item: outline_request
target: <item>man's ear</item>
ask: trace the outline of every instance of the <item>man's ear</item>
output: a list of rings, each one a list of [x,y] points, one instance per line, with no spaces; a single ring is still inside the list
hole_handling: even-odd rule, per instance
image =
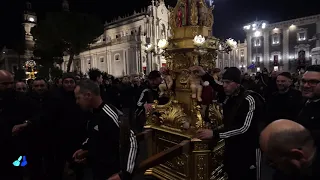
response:
[[[307,161],[309,160],[305,157],[305,156],[304,152],[300,149],[291,149],[288,155],[289,155],[289,158],[292,164],[293,164],[298,168],[300,169],[303,164]]]
[[[88,92],[85,92],[84,96],[88,98],[92,96],[91,92],[90,91],[86,91]]]

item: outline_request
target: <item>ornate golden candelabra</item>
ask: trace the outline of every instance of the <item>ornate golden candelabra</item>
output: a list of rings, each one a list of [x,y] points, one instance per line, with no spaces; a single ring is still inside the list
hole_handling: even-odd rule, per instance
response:
[[[171,37],[168,41],[164,40],[160,40],[158,46],[163,50],[163,54],[166,58],[168,67],[171,75],[175,83],[175,93],[170,93],[170,99],[168,103],[164,105],[160,105],[156,101],[152,112],[149,113],[146,128],[152,129],[153,137],[152,141],[149,141],[149,155],[156,154],[165,150],[185,140],[190,140],[191,144],[181,155],[148,170],[144,174],[155,176],[161,179],[180,180],[210,180],[225,179],[226,176],[222,169],[223,165],[222,161],[224,142],[202,141],[195,138],[195,134],[199,129],[206,128],[201,112],[201,108],[199,98],[192,97],[193,91],[189,82],[192,73],[189,68],[196,65],[200,65],[206,70],[214,68],[218,51],[228,51],[232,49],[228,43],[221,42],[216,38],[212,36],[213,14],[213,7],[208,7],[204,0],[178,0],[176,6],[171,10],[169,24],[170,22]],[[209,106],[209,117],[215,129],[222,126],[222,117],[220,108],[216,103]]]

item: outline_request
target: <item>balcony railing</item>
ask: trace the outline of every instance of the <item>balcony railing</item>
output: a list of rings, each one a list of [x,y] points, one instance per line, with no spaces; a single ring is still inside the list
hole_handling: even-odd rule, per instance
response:
[[[132,35],[128,36],[124,36],[119,38],[113,39],[111,40],[111,44],[119,44],[132,41],[140,41],[140,38],[136,36]]]

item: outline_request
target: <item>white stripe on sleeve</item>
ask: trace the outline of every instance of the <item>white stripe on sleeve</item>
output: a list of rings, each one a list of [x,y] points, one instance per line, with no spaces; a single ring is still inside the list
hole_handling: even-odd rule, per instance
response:
[[[250,95],[249,95],[245,98],[249,103],[249,109],[245,119],[244,124],[241,128],[232,130],[222,133],[219,134],[220,138],[224,139],[229,138],[233,136],[236,136],[245,133],[249,128],[251,124],[255,108],[255,102],[254,98]]]

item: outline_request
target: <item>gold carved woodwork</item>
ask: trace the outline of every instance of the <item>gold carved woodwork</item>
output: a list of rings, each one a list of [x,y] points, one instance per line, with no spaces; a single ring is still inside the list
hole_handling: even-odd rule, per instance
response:
[[[191,20],[191,25],[193,26],[197,26],[198,24],[198,10],[197,3],[196,1],[192,1],[191,4],[191,18],[190,22]]]
[[[191,97],[191,92],[188,81],[191,74],[190,67],[197,65],[201,66],[206,70],[214,69],[217,56],[217,52],[220,48],[218,39],[212,36],[213,15],[212,8],[208,8],[204,0],[178,0],[176,6],[170,9],[170,13],[169,22],[171,34],[168,47],[164,50],[162,54],[167,60],[167,66],[175,83],[175,93],[171,93],[169,103],[160,106],[156,100],[153,106],[152,111],[147,114],[147,120],[145,128],[149,128],[153,130],[153,140],[148,144],[149,150],[149,154],[156,154],[176,145],[185,140],[191,140],[191,145],[182,154],[146,171],[145,174],[154,176],[160,179],[179,180],[221,180],[225,178],[225,174],[223,171],[223,156],[224,142],[220,141],[215,144],[211,141],[202,141],[194,138],[197,131],[207,127],[201,114],[201,103]],[[212,104],[209,108],[209,118],[214,129],[223,127],[221,107],[217,104]],[[201,47],[195,47],[193,40],[196,35],[201,35],[206,38],[205,44]]]
[[[223,166],[222,161],[223,159],[224,141],[220,141],[215,145],[210,141],[202,141],[198,139],[194,139],[190,136],[187,136],[176,133],[173,133],[167,130],[157,128],[152,130],[153,134],[152,144],[149,144],[151,148],[152,154],[155,154],[163,151],[185,140],[191,140],[191,145],[187,149],[183,150],[182,154],[146,171],[145,174],[154,176],[162,180],[219,180],[223,180],[225,175],[222,169]]]

